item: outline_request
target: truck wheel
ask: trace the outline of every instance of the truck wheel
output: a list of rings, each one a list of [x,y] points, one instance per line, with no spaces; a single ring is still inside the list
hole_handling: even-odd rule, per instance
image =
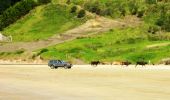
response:
[[[64,66],[65,69],[68,69],[68,66]]]
[[[71,69],[71,66],[66,66],[63,68],[67,69]]]
[[[56,68],[52,65],[50,66],[52,70],[53,69]]]
[[[58,67],[55,67],[56,70]]]

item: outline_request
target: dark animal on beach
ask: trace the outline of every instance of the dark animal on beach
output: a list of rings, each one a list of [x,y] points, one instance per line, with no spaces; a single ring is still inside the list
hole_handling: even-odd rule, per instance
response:
[[[98,66],[96,65],[100,64],[100,61],[91,61],[91,65],[94,66]]]
[[[136,61],[136,66],[134,67],[137,67],[137,65],[141,65],[144,66],[149,63],[145,62],[146,61],[138,61],[137,63]]]
[[[165,64],[166,65],[170,65],[170,61],[166,61]]]
[[[124,65],[128,66],[132,63],[128,61],[124,61],[122,62],[121,63],[122,67]]]

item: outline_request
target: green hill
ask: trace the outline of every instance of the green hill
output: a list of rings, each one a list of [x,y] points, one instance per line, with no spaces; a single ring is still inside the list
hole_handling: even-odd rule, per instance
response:
[[[47,51],[41,54],[42,57],[46,59],[54,58],[57,59],[63,59],[70,60],[79,59],[86,62],[89,62],[93,60],[111,61],[118,60],[118,61],[125,60],[129,60],[134,62],[143,58],[148,61],[150,60],[156,63],[160,62],[161,59],[170,57],[169,53],[170,49],[170,37],[169,30],[170,22],[169,24],[170,19],[168,11],[170,10],[169,6],[170,2],[163,1],[159,2],[153,1],[155,0],[145,2],[145,0],[137,1],[132,2],[132,0],[127,1],[121,0],[110,1],[104,0],[97,0],[99,1],[94,0],[90,1],[86,0],[73,0],[72,3],[80,5],[87,10],[106,17],[113,18],[124,18],[122,14],[124,12],[126,16],[131,15],[139,17],[142,22],[143,22],[140,26],[133,28],[118,29],[114,29],[108,32],[102,33],[102,35],[96,35],[89,38],[78,39],[73,41],[51,47],[49,47]],[[104,12],[110,11],[108,14]],[[162,22],[162,25],[157,24]]]
[[[119,60],[117,61],[125,60],[129,60],[133,62],[144,58],[146,61],[150,60],[153,62],[158,62],[162,59],[164,58],[168,58],[170,55],[169,50],[170,52],[170,41],[164,40],[152,40],[152,38],[150,38],[139,28],[133,29],[135,28],[128,28],[123,30],[119,29],[118,29],[103,33],[100,35],[98,35],[88,38],[77,39],[73,41],[62,44],[61,44],[47,48],[46,52],[44,52],[40,55],[45,59],[49,59],[53,58],[58,59],[64,59],[69,60],[78,59],[82,60],[86,62],[89,62],[93,60],[110,61]]]
[[[47,39],[53,35],[61,33],[65,31],[73,28],[84,23],[85,19],[78,19],[74,17],[77,15],[69,13],[69,9],[70,10],[68,6],[59,4],[47,4],[49,5],[38,6],[27,15],[13,24],[6,28],[3,32],[6,35],[12,35],[15,42],[24,41],[35,41],[43,39]]]
[[[87,63],[93,60],[110,61],[108,62],[119,60],[117,61],[128,60],[133,62],[133,63],[143,58],[147,61],[151,61],[155,63],[159,63],[162,59],[166,58],[170,58],[170,7],[170,2],[165,0],[107,0],[62,0],[52,0],[52,3],[44,5],[41,5],[32,10],[30,13],[23,17],[15,23],[4,29],[3,33],[8,36],[11,35],[13,36],[14,42],[30,42],[44,40],[44,41],[55,35],[64,33],[65,32],[78,27],[83,24],[88,20],[87,16],[81,18],[77,18],[78,11],[70,13],[71,9],[76,6],[77,10],[83,9],[86,11],[86,15],[90,14],[94,16],[95,20],[99,19],[96,17],[103,17],[119,22],[126,23],[118,28],[113,28],[108,31],[104,32],[98,32],[86,37],[80,37],[75,39],[71,41],[66,41],[63,43],[52,46],[39,50],[35,50],[32,58],[35,58],[37,56],[41,56],[41,58],[46,60],[51,59],[62,59],[72,61],[76,59],[81,60]],[[11,53],[1,53],[1,58],[13,57],[14,58],[19,55],[23,55],[24,52],[19,51],[15,51]],[[91,28],[103,28],[99,26]]]

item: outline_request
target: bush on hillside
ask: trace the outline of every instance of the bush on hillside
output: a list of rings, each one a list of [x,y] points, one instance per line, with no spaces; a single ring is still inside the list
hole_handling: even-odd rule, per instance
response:
[[[25,52],[25,49],[21,49],[16,51],[15,50],[15,54],[19,54],[17,55],[22,54]]]
[[[38,3],[41,4],[46,4],[51,2],[51,0],[38,0]]]
[[[33,54],[31,58],[34,59],[44,53],[49,51],[49,50],[45,48],[43,49],[42,49],[38,52],[34,54]]]
[[[156,26],[155,24],[154,26],[150,26],[148,29],[148,32],[154,34],[158,32],[159,30],[160,32],[160,27]]]
[[[138,6],[137,17],[140,18],[141,18],[145,15],[148,8],[147,6],[143,4],[143,5]]]
[[[169,8],[170,4],[168,5],[164,4],[165,5],[161,5],[160,11],[161,13],[159,18],[157,19],[156,24],[157,25],[161,27],[163,31],[164,30],[170,32],[170,13],[168,11],[170,10],[170,6]]]
[[[86,2],[84,6],[86,7],[84,8],[93,13],[95,13],[99,15],[103,14],[102,13],[102,8],[103,8],[101,3],[99,1],[95,1],[91,2],[93,1],[90,1]]]
[[[156,4],[158,0],[145,0],[146,3],[151,4]]]
[[[136,15],[138,11],[138,7],[139,9],[138,4],[136,1],[130,1],[128,5],[130,13],[133,15]]]
[[[141,10],[137,12],[137,17],[142,18],[144,15],[145,11],[143,10]]]
[[[119,9],[120,12],[122,16],[125,16],[126,14],[126,10],[123,6],[123,4]]]
[[[166,17],[163,27],[164,27],[166,31],[170,32],[170,14],[166,15]]]
[[[41,50],[37,55],[41,55],[41,54],[49,51],[49,50],[45,48]]]
[[[67,0],[66,3],[66,4],[70,4],[71,2],[71,0]]]
[[[83,18],[86,14],[85,10],[83,9],[79,11],[77,17],[78,18]]]
[[[8,8],[18,2],[22,0],[0,0],[0,16],[2,13],[3,12]]]
[[[77,9],[77,6],[74,6],[72,7],[70,12],[72,13],[76,13]]]
[[[105,15],[112,16],[113,14],[113,10],[110,6],[109,8],[106,8],[103,13],[103,15]]]
[[[138,1],[134,0],[130,0],[126,2],[120,1],[111,1],[111,0],[107,2],[104,3],[96,0],[91,0],[93,1],[86,1],[84,7],[86,9],[91,12],[95,13],[99,15],[109,16],[113,17],[118,16],[118,17],[123,16],[125,16],[130,13],[132,15],[137,15],[138,17],[142,17],[144,15],[145,9],[143,9],[139,10],[140,6],[144,4],[140,4]]]

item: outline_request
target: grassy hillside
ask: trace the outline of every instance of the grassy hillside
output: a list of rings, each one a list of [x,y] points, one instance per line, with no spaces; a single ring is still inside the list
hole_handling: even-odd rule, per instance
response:
[[[133,62],[137,61],[141,59],[150,60],[157,63],[164,58],[170,58],[170,35],[169,31],[170,21],[169,12],[170,8],[170,1],[160,1],[156,2],[156,0],[149,1],[141,0],[140,1],[136,0],[131,0],[127,1],[121,0],[115,0],[111,1],[105,0],[90,0],[92,1],[84,0],[73,0],[72,3],[75,4],[80,5],[85,8],[85,9],[103,16],[111,18],[123,18],[124,16],[131,15],[137,16],[139,18],[144,22],[140,27],[133,28],[119,29],[115,29],[111,31],[95,36],[87,38],[79,39],[69,42],[51,47],[50,47],[44,52],[40,55],[44,58],[47,59],[53,58],[58,59],[65,59],[69,60],[74,59],[80,59],[86,62],[90,62],[92,60],[115,61],[113,60],[129,60]]]
[[[108,32],[103,33],[100,35],[95,36],[87,38],[78,39],[73,41],[58,45],[51,47],[50,47],[44,52],[40,55],[44,58],[47,59],[55,58],[56,59],[64,59],[68,60],[75,59],[80,59],[86,62],[89,62],[93,60],[111,61],[118,60],[129,60],[133,62],[144,58],[146,61],[150,60],[153,62],[157,62],[164,58],[170,57],[170,41],[162,40],[152,40],[152,38],[145,34],[141,28],[140,27],[138,28],[127,28],[123,30],[121,29],[112,30]]]
[[[170,12],[169,14],[170,8],[170,1],[168,0],[74,0],[70,1],[74,4],[76,4],[80,5],[85,9],[89,11],[97,14],[103,16],[111,18],[121,18],[128,15],[134,15],[142,19],[152,27],[154,27],[155,31],[160,30],[166,31],[170,32]]]
[[[66,0],[52,0],[51,4],[40,6],[33,10],[26,16],[21,19],[14,24],[6,28],[3,32],[7,35],[12,35],[15,42],[22,41],[35,41],[43,39],[47,39],[55,34],[59,34],[73,28],[78,26],[85,22],[86,18],[80,19],[76,18],[76,13],[70,13],[70,8],[76,5],[80,5],[84,9],[102,16],[112,19],[119,19],[124,18],[127,16],[136,16],[140,20],[141,24],[133,27],[129,27],[117,29],[113,29],[109,31],[84,38],[79,38],[72,41],[67,42],[39,50],[34,51],[38,53],[33,56],[37,56],[41,55],[42,58],[47,59],[57,59],[72,60],[76,59],[84,61],[88,63],[93,60],[110,61],[121,60],[128,60],[133,62],[133,63],[143,58],[147,61],[151,60],[151,61],[156,63],[160,62],[163,58],[170,58],[170,10],[170,2],[166,1],[158,0],[158,2],[155,2],[156,0],[119,0],[72,0],[68,5],[64,4],[68,1]],[[22,55],[23,52],[17,51],[12,53],[1,53],[0,58]],[[127,21],[131,19],[126,19]]]
[[[77,26],[81,24],[86,20],[82,19],[77,19],[75,14],[72,14],[69,12],[70,10],[69,6],[57,4],[50,4],[46,5],[40,6],[31,11],[30,13],[14,24],[6,28],[3,32],[6,35],[12,35],[13,39],[15,42],[20,41],[35,41],[43,39],[46,39],[56,34],[58,34],[68,30]]]

